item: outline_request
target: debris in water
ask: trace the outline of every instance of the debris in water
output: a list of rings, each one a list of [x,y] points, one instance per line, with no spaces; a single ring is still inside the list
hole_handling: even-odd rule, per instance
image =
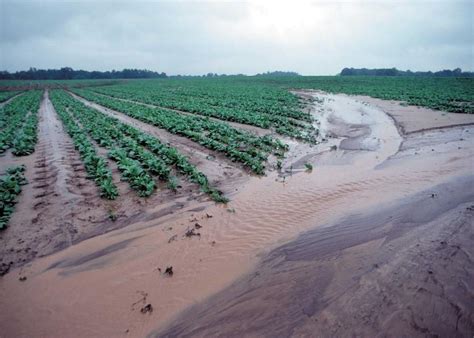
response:
[[[196,227],[194,228],[199,229],[203,227],[198,223],[196,221],[195,226]]]
[[[170,276],[170,277],[173,276],[173,268],[174,267],[170,266],[166,268],[164,274],[166,274]]]
[[[189,238],[189,237],[198,236],[200,237],[201,236],[200,233],[196,232],[195,231],[194,227],[193,229],[188,229],[185,234],[185,236]]]
[[[147,313],[151,313],[153,312],[153,308],[151,304],[149,303],[145,305],[145,306],[141,308],[140,312],[144,314]]]
[[[19,281],[26,281],[27,279],[27,277],[25,276],[21,276],[19,279]]]

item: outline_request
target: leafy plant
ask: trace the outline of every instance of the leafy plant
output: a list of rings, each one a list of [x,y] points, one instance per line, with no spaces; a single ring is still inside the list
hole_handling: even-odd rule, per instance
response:
[[[67,111],[65,102],[62,101],[60,96],[56,95],[59,93],[53,91],[51,94],[51,99],[56,111],[64,126],[66,131],[71,137],[75,146],[79,153],[84,164],[89,179],[92,179],[98,187],[100,191],[100,196],[107,199],[112,200],[116,199],[119,195],[118,190],[112,179],[112,174],[108,168],[106,160],[98,155],[95,148],[88,138],[86,133],[74,120]]]
[[[17,156],[21,156],[28,155],[34,152],[35,145],[37,141],[37,127],[38,121],[37,112],[39,108],[41,97],[41,91],[29,91],[14,98],[5,106],[0,109],[0,153],[5,152],[8,148],[13,148],[12,153]]]
[[[116,119],[84,105],[63,91],[52,91],[51,97],[57,109],[63,111],[72,120],[76,120],[81,126],[82,136],[87,139],[87,134],[96,142],[109,150],[109,155],[117,164],[124,180],[128,181],[131,187],[141,196],[149,196],[156,186],[151,176],[155,176],[167,184],[169,188],[173,190],[178,188],[177,184],[171,174],[171,165],[178,172],[188,177],[190,181],[194,182],[200,185],[202,191],[218,202],[227,201],[221,192],[211,187],[206,176],[197,170],[195,166],[190,163],[186,157],[179,153],[176,149],[163,144],[156,138]]]
[[[12,167],[7,169],[5,176],[0,178],[0,229],[3,229],[7,226],[11,216],[14,211],[17,200],[17,196],[20,194],[22,190],[21,186],[28,183],[24,175],[26,168],[23,164],[22,166]]]

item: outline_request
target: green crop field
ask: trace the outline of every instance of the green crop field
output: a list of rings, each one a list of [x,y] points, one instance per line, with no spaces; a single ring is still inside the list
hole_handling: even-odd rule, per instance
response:
[[[315,131],[306,123],[311,121],[311,117],[302,111],[297,98],[289,93],[289,89],[315,89],[329,92],[371,96],[377,98],[402,101],[410,104],[459,113],[474,113],[474,78],[431,78],[427,77],[333,76],[256,77],[231,76],[216,78],[164,79],[152,80],[133,80],[110,86],[98,86],[91,89],[96,92],[117,98],[121,98],[218,118],[224,120],[244,123],[267,128],[272,127],[282,134],[301,138],[303,139]]]
[[[337,93],[343,93],[355,95],[367,95],[377,98],[402,101],[412,105],[422,106],[438,110],[460,113],[474,113],[474,78],[445,78],[423,77],[392,77],[370,76],[352,76],[314,77],[273,78],[260,79],[256,82],[276,86],[283,89],[314,89]]]

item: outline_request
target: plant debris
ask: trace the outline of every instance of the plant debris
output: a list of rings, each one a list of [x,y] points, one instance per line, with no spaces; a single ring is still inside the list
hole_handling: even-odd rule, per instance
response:
[[[200,238],[201,234],[199,232],[195,232],[195,231],[194,227],[193,229],[188,229],[185,234],[185,236],[189,238],[195,236],[199,236]]]
[[[164,274],[171,276],[169,277],[173,276],[174,272],[173,273],[173,268],[174,267],[170,266],[166,268]]]
[[[141,308],[140,312],[144,314],[148,313],[152,313],[153,311],[153,306],[149,303],[147,304],[143,307]]]

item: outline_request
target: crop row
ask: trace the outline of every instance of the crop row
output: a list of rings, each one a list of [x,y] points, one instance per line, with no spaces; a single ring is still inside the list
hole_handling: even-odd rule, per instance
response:
[[[18,199],[18,195],[22,192],[22,186],[28,183],[24,175],[26,168],[23,164],[22,166],[12,167],[7,169],[6,175],[0,178],[0,230],[5,228],[7,225],[13,212]]]
[[[146,81],[134,81],[121,84],[117,86],[108,86],[113,91],[140,93],[138,92],[142,91],[152,93],[157,100],[162,98],[166,100],[174,98],[180,101],[192,101],[197,100],[202,104],[224,108],[232,108],[242,112],[255,113],[263,113],[294,118],[300,120],[311,121],[311,116],[307,113],[301,110],[298,98],[289,92],[273,87],[262,85],[255,81],[240,81],[238,77],[234,77],[226,79],[173,79]]]
[[[264,163],[271,153],[282,157],[288,146],[268,135],[261,137],[256,136],[247,132],[234,128],[225,123],[213,121],[205,118],[184,115],[159,108],[148,107],[135,103],[118,100],[88,91],[82,90],[74,90],[75,93],[86,99],[97,103],[108,108],[118,111],[142,121],[167,130],[172,133],[184,136],[200,144],[209,149],[218,151],[225,154],[231,159],[242,163],[254,172],[258,174],[263,174],[265,169]]]
[[[217,202],[223,202],[227,201],[217,189],[211,187],[206,176],[200,172],[182,155],[175,149],[162,144],[159,140],[127,124],[123,123],[112,117],[107,116],[96,110],[86,106],[63,91],[59,92],[53,92],[52,98],[59,107],[68,111],[79,122],[90,137],[96,141],[98,145],[109,149],[109,156],[116,161],[124,179],[128,181],[133,189],[141,196],[149,196],[156,187],[151,175],[158,177],[161,181],[166,182],[169,188],[175,190],[177,186],[177,180],[171,173],[170,166],[175,166],[178,172],[187,176],[192,181],[200,185],[202,191],[208,194]]]
[[[112,179],[112,175],[108,167],[105,159],[97,154],[95,147],[89,139],[86,132],[77,124],[57,98],[56,93],[52,92],[51,97],[57,113],[61,120],[66,131],[72,139],[76,150],[78,150],[85,167],[89,179],[93,179],[95,183],[99,188],[101,197],[112,200],[118,196],[118,190]]]
[[[68,124],[73,125],[75,130],[79,131],[81,138],[82,144],[87,143],[88,153],[93,153],[97,158],[95,147],[89,139],[89,135],[102,146],[106,146],[111,150],[109,156],[117,162],[118,167],[122,174],[122,178],[129,183],[132,189],[136,191],[139,196],[145,197],[151,195],[155,188],[155,184],[152,178],[142,167],[137,161],[131,159],[126,156],[122,157],[117,155],[122,149],[113,148],[114,143],[103,131],[99,130],[99,126],[85,116],[78,113],[78,109],[70,103],[70,98],[65,92],[51,91],[51,100],[59,116]],[[102,167],[107,168],[109,182],[112,183],[112,178],[104,158],[100,158],[100,163]],[[114,192],[110,197],[114,198],[118,195],[118,191],[115,186]],[[95,168],[91,168],[93,178],[96,179],[95,174]],[[100,184],[102,195],[104,190]],[[78,116],[82,117],[76,122]]]
[[[14,155],[19,156],[29,155],[34,152],[35,145],[37,141],[37,130],[38,118],[37,113],[39,109],[42,92],[38,91],[30,91],[15,98],[10,102],[1,108],[0,119],[0,154],[11,148]]]
[[[0,91],[0,103],[5,101],[16,95],[20,93],[19,91]]]
[[[207,92],[203,92],[203,86],[191,86],[189,81],[183,81],[175,88],[169,85],[170,81],[156,81],[152,82],[136,82],[129,85],[112,86],[92,89],[96,92],[118,98],[144,103],[166,108],[178,110],[228,121],[251,125],[266,129],[273,128],[277,133],[314,143],[314,137],[317,133],[311,123],[311,116],[300,109],[290,108],[277,98],[269,99],[263,97],[261,88],[253,86],[253,92],[246,92],[244,97],[238,96],[239,92],[229,92],[229,89],[236,90],[235,86],[229,88],[220,86],[205,86]],[[292,95],[279,90],[278,94]]]

